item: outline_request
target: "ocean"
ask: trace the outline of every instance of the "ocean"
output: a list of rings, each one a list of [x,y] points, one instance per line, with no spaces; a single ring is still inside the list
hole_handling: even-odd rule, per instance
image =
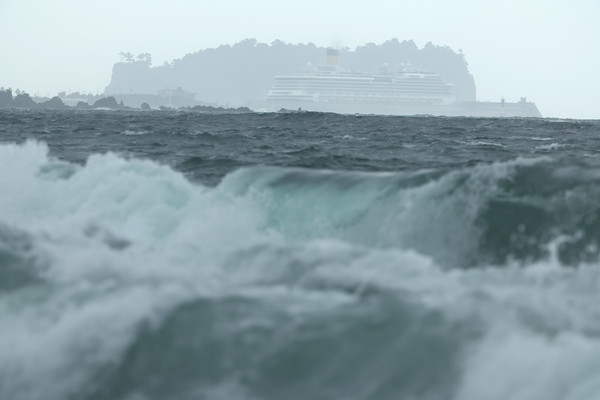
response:
[[[319,113],[203,114],[186,112],[80,111],[0,111],[0,400],[274,400],[297,399],[506,400],[600,400],[600,121],[546,119],[353,116]]]

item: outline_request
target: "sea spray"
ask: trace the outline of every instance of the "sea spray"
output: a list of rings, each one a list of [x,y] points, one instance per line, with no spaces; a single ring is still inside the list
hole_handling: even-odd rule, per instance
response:
[[[325,115],[219,117],[169,114],[144,135],[123,135],[128,119],[161,117],[115,114],[89,136],[87,113],[41,114],[35,114],[49,127],[43,143],[22,140],[29,134],[10,130],[17,121],[27,121],[27,112],[5,125],[14,137],[0,145],[0,359],[0,399],[57,399],[338,399],[591,399],[600,395],[598,352],[600,272],[597,266],[599,165],[592,157],[569,157],[570,151],[591,154],[594,124],[588,122],[364,117]],[[534,139],[509,139],[517,133],[560,143],[570,134],[570,145],[539,154]],[[470,141],[497,142],[500,135],[507,147],[483,146],[454,147],[454,143]],[[168,133],[201,129],[223,133],[214,136]],[[346,134],[370,139],[364,141],[336,140]],[[377,124],[385,124],[387,133],[371,134]],[[213,161],[227,150],[230,163]],[[334,131],[352,123],[357,132]],[[385,142],[391,151],[376,148]],[[34,129],[38,118],[26,123]]]

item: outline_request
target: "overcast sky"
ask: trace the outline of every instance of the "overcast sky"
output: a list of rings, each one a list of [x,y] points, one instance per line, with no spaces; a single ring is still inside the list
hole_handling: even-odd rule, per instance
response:
[[[96,1],[74,0],[0,0],[0,86],[24,89],[33,94],[54,95],[61,90],[71,91],[102,92],[110,80],[112,65],[119,60],[118,52],[152,53],[154,66],[205,48],[234,43],[246,38],[255,38],[260,42],[272,43],[276,38],[290,43],[309,42],[324,46],[335,44],[352,48],[368,42],[381,43],[394,37],[403,40],[413,39],[420,48],[429,41],[463,50],[476,83],[478,100],[499,101],[503,96],[508,101],[517,101],[522,95],[535,102],[544,116],[600,119],[600,0],[395,0],[344,1],[308,0],[280,1],[254,0],[106,0]]]

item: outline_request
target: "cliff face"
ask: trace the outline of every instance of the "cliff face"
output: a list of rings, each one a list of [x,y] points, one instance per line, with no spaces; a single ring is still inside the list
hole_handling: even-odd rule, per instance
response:
[[[104,92],[108,95],[135,93],[156,94],[159,89],[180,87],[189,92],[196,93],[198,99],[205,102],[234,105],[247,105],[264,99],[271,85],[273,76],[297,72],[310,63],[315,66],[325,64],[326,47],[318,47],[311,43],[294,45],[276,41],[270,45],[259,43],[252,39],[248,39],[231,46],[222,46],[187,55],[171,64],[153,68],[146,62],[123,62],[115,64],[111,81]],[[462,54],[456,53],[447,47],[435,46],[430,43],[420,50],[412,41],[399,42],[395,38],[380,45],[368,44],[352,50],[344,49],[340,50],[340,64],[347,69],[368,72],[377,72],[384,62],[391,66],[401,63],[408,63],[420,69],[438,73],[449,83],[453,84],[456,98],[460,101],[475,101],[475,84]]]
[[[151,68],[148,63],[140,62],[120,62],[113,66],[111,81],[109,85],[104,92],[109,95],[116,94],[129,94],[133,93],[137,94],[141,93],[154,94],[159,90],[169,86],[170,80],[169,71],[162,67],[158,68]]]

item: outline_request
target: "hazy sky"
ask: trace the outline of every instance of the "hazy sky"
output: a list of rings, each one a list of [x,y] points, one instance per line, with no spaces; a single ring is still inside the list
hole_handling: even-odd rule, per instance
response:
[[[308,0],[280,1],[254,0],[101,0],[0,0],[0,86],[25,89],[33,94],[54,95],[60,90],[102,92],[110,80],[112,65],[119,60],[118,52],[152,53],[154,66],[205,48],[234,43],[246,38],[255,38],[260,42],[270,43],[276,39],[294,43],[309,42],[325,46],[333,44],[351,47],[369,42],[380,43],[394,37],[400,40],[413,39],[420,48],[428,41],[464,51],[476,83],[478,100],[498,101],[502,97],[516,102],[522,95],[535,102],[544,116],[583,118],[600,118],[600,0],[395,0],[344,1]]]

